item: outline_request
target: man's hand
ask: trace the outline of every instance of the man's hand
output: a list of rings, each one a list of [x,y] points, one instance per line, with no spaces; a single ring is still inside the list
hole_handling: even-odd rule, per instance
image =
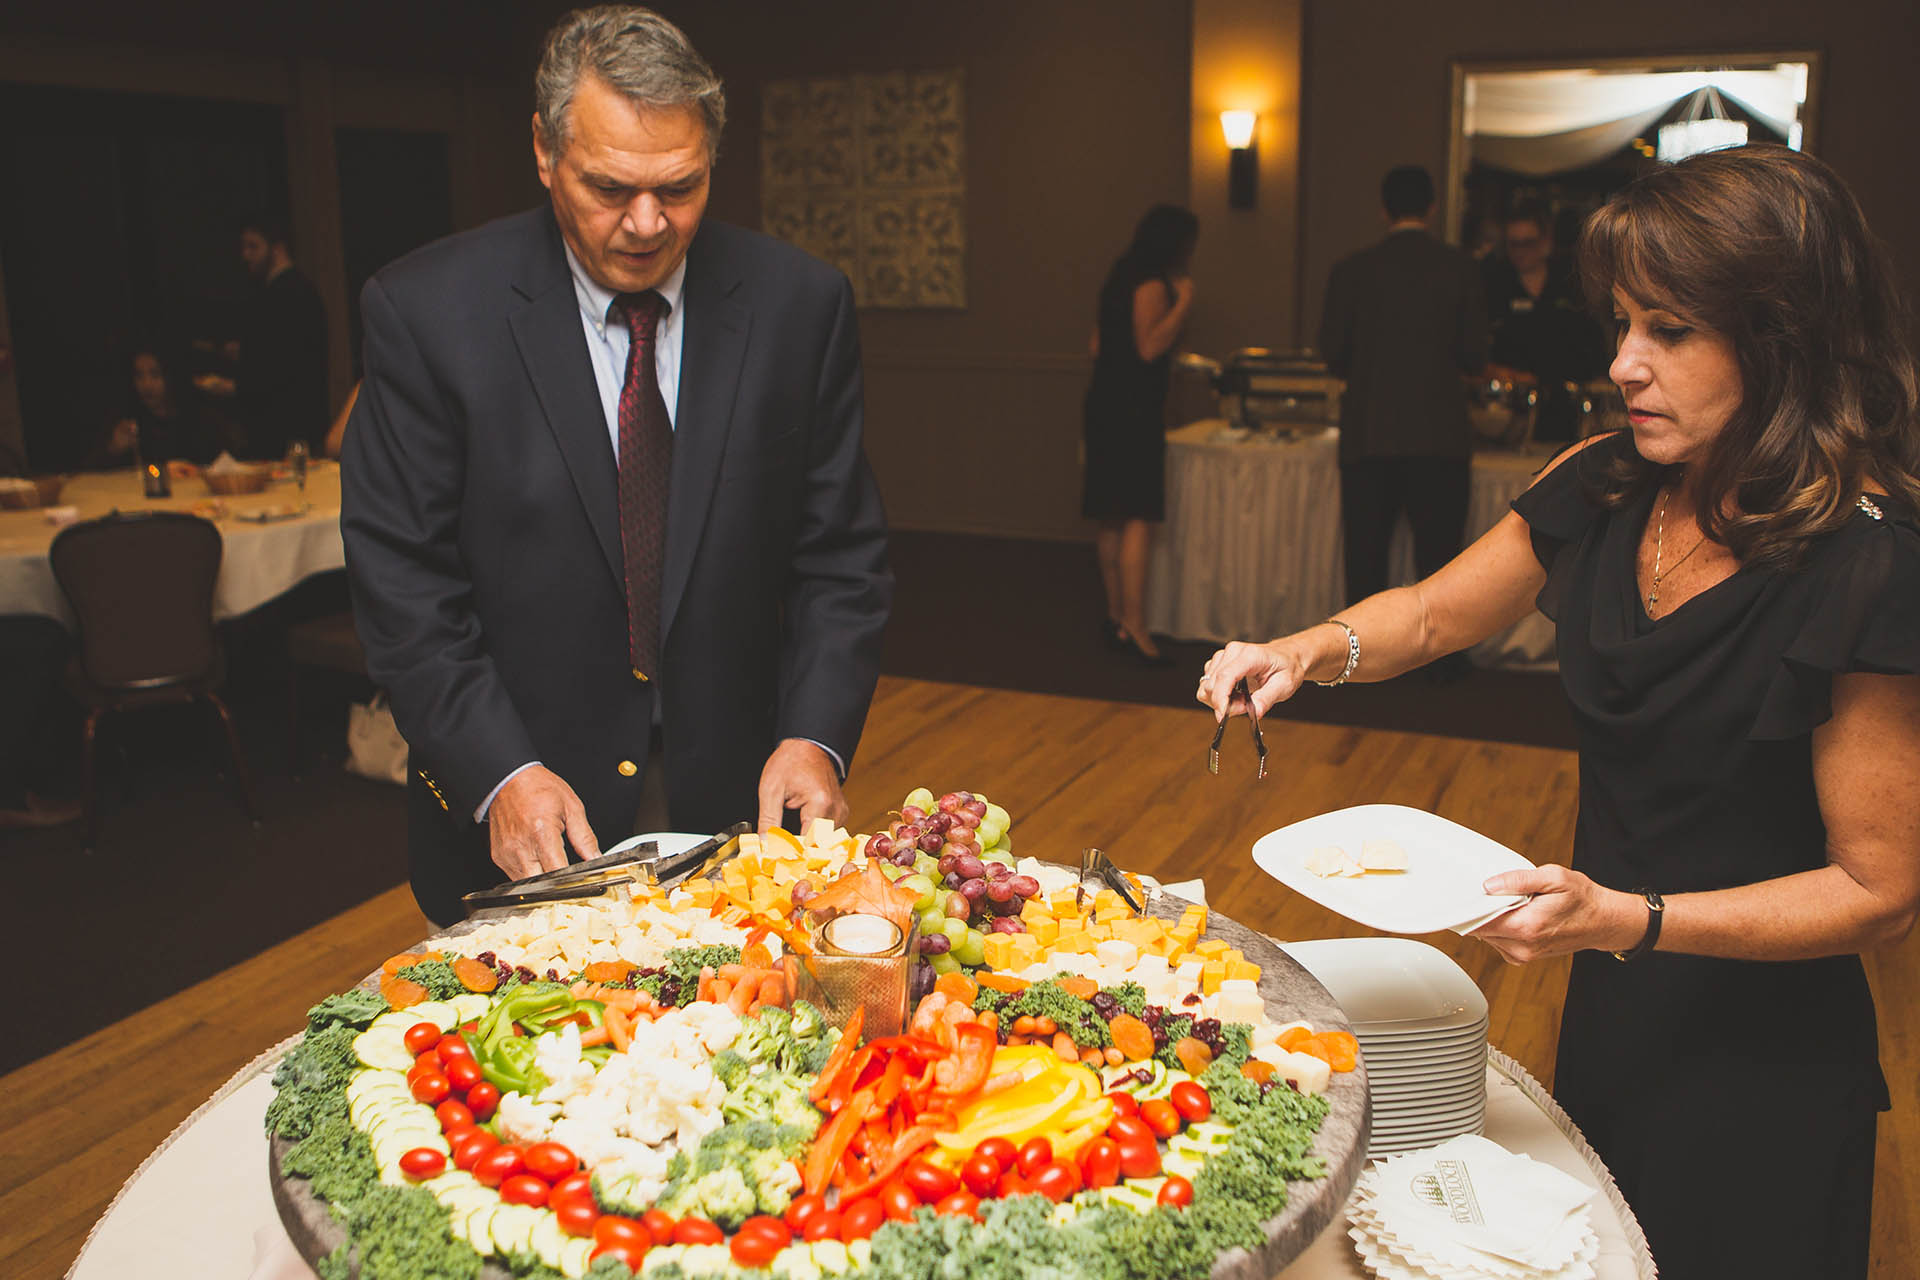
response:
[[[583,858],[599,857],[600,849],[578,796],[557,774],[537,764],[515,775],[502,787],[488,811],[492,859],[515,881],[536,873],[566,866],[568,859],[562,840],[563,833]]]
[[[827,817],[837,825],[844,824],[849,815],[833,761],[819,746],[803,739],[783,739],[764,767],[758,790],[759,810],[758,831],[764,833],[781,822],[785,807],[800,810],[800,825],[802,829],[816,817]]]

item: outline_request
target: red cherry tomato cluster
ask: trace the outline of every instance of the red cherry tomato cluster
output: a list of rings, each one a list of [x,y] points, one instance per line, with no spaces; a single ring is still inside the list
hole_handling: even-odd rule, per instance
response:
[[[480,1160],[501,1144],[492,1133],[477,1126],[498,1108],[499,1089],[485,1080],[463,1035],[458,1031],[442,1033],[437,1024],[423,1021],[409,1028],[402,1039],[416,1059],[406,1076],[412,1097],[431,1106],[453,1151],[454,1166],[471,1171],[488,1185],[501,1188],[502,1198],[512,1203],[547,1204],[549,1180],[517,1183],[510,1190],[506,1184],[522,1171],[520,1164],[502,1157],[495,1160],[499,1175],[490,1182],[477,1171]],[[436,1177],[445,1170],[447,1158],[430,1147],[404,1152],[400,1162],[402,1172],[415,1181]],[[579,1163],[566,1153],[575,1168]]]

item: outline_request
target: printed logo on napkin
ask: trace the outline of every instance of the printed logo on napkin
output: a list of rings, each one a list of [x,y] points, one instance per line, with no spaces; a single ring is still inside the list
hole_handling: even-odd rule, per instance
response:
[[[1560,1255],[1570,1241],[1562,1231],[1569,1218],[1589,1200],[1594,1190],[1573,1177],[1475,1135],[1463,1135],[1429,1150],[1394,1157],[1380,1165],[1373,1209],[1410,1245],[1447,1240],[1534,1268],[1550,1269],[1565,1262]]]
[[[1410,1182],[1410,1190],[1415,1197],[1445,1211],[1454,1223],[1484,1225],[1485,1221],[1475,1197],[1471,1175],[1466,1165],[1459,1160],[1440,1160],[1435,1163],[1432,1171],[1415,1175]]]

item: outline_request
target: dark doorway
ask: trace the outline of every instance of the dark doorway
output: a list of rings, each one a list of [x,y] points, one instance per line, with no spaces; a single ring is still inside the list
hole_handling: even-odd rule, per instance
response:
[[[360,376],[361,320],[358,296],[367,279],[388,263],[429,242],[450,234],[453,228],[449,141],[444,133],[341,127],[335,134],[345,264],[349,304],[350,349],[355,377]]]
[[[13,123],[0,135],[0,241],[26,446],[34,470],[67,470],[82,464],[108,421],[127,407],[129,347],[154,341],[184,355],[182,377],[218,365],[217,345],[235,334],[249,285],[237,253],[238,222],[251,211],[287,203],[285,112],[279,107],[0,84],[0,117]]]

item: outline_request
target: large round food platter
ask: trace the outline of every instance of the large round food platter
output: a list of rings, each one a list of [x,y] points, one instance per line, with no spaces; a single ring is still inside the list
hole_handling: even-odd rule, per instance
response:
[[[395,984],[425,977],[426,968],[390,965],[363,983],[358,1011],[381,1009],[359,1026],[335,1028],[328,1043],[357,1046],[344,1089],[349,1139],[390,1193],[363,1181],[349,1193],[354,1237],[324,1196],[332,1156],[320,1138],[348,1132],[338,1125],[305,1142],[298,1121],[272,1136],[269,1174],[280,1215],[297,1249],[325,1275],[358,1273],[389,1205],[408,1205],[410,1241],[441,1221],[447,1269],[494,1279],[584,1275],[606,1243],[627,1244],[630,1221],[641,1243],[622,1258],[647,1275],[893,1276],[925,1273],[915,1257],[951,1256],[968,1248],[1033,1249],[1036,1263],[1063,1277],[1101,1274],[1093,1256],[1126,1240],[1134,1256],[1167,1257],[1163,1274],[1265,1280],[1303,1251],[1340,1214],[1364,1163],[1371,1121],[1365,1066],[1338,1048],[1352,1033],[1344,1014],[1309,973],[1258,932],[1153,888],[1140,915],[1114,909],[1112,890],[1088,891],[1092,912],[1069,916],[1066,892],[1024,895],[1027,932],[1059,943],[986,944],[949,916],[950,948],[916,946],[923,962],[988,951],[999,963],[970,968],[948,959],[932,993],[908,998],[910,1024],[891,1036],[867,1036],[859,1049],[826,1024],[803,1069],[796,1065],[801,1028],[816,1011],[807,982],[740,1008],[738,984],[721,999],[723,967],[706,966],[680,1005],[661,1004],[650,1026],[636,1015],[619,1050],[588,1062],[605,1045],[594,995],[619,1003],[622,987],[594,982],[619,967],[609,960],[569,963],[616,946],[650,959],[619,919],[687,930],[675,964],[732,925],[752,924],[751,904],[780,882],[783,855],[824,871],[822,849],[867,867],[868,841],[821,829],[665,894],[611,907],[606,903],[529,905],[472,918],[415,949],[468,978],[482,962],[502,974],[532,977],[501,938],[526,938],[526,959],[557,947],[556,985],[507,981],[520,1000],[474,991],[387,1008],[416,994]],[[684,1087],[665,1083],[664,1054],[691,1062],[703,1047],[713,1055],[673,1079],[705,1081],[705,1102],[682,1104],[677,1123],[641,1128],[642,1094]],[[813,1100],[817,1130],[803,1146],[782,1147],[791,1169],[746,1153],[746,1144],[794,1144],[798,1130],[746,1127],[775,1116],[796,1124],[774,1084]],[[483,1109],[478,1102],[497,1064],[496,1042],[549,1069],[524,1085],[555,1105],[512,1090]],[[622,1070],[628,1114],[599,1131],[584,1121],[613,1072]],[[435,1071],[456,1077],[460,1046],[479,1051],[488,1071],[477,1092],[447,1094]],[[1060,1031],[1016,1010],[1046,1007],[1068,1018],[1070,1000],[1092,987],[1092,1016]],[[535,1152],[565,1137],[584,1151],[566,1167],[534,1170]],[[569,1016],[546,1025],[513,1012],[549,990]],[[1087,951],[1048,925],[1047,902],[1060,911],[1058,922],[1106,934]],[[1078,878],[1070,871],[1025,859],[1017,867],[1055,887]],[[630,961],[628,980],[665,998],[675,987],[646,984],[658,967]],[[798,920],[807,889],[790,889],[768,906]],[[927,898],[904,855],[900,897]],[[781,946],[749,929],[744,961]],[[1023,1158],[1035,1143],[1061,1143],[1059,1153],[1027,1166]],[[1150,1057],[1128,1047],[1143,1020],[1151,1024]],[[282,1067],[281,1096],[298,1095],[300,1071]],[[1117,1175],[1104,1167],[1105,1147],[1133,1162]],[[925,915],[908,925],[911,937],[938,934]],[[509,1174],[498,1154],[509,1147],[525,1157]],[[821,1024],[844,1020],[845,1007],[828,1001]],[[1219,1014],[1247,1014],[1249,1037]],[[817,1187],[825,1203],[816,1216],[807,1202]],[[876,1107],[878,1095],[894,1110],[890,1123]],[[969,1062],[991,1060],[969,1081]],[[459,1115],[462,1098],[476,1100],[470,1115]],[[995,1143],[1015,1138],[1005,1159]]]

